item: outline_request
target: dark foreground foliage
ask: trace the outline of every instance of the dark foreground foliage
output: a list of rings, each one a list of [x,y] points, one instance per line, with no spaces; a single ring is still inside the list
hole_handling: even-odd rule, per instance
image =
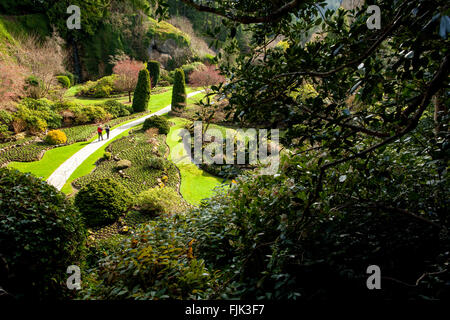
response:
[[[31,175],[21,173],[15,170],[0,169],[0,286],[14,298],[40,300],[66,298],[73,294],[66,289],[67,267],[71,265],[80,265],[86,231],[80,214],[66,199],[65,195],[43,181]]]

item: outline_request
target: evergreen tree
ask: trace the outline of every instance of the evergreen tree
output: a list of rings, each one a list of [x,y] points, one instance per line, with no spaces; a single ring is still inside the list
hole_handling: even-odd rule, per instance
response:
[[[149,72],[152,84],[152,87],[154,87],[158,84],[160,76],[160,63],[157,61],[156,61],[150,60],[152,61],[148,61],[147,68]]]
[[[150,78],[149,73],[147,69],[142,69],[139,73],[138,81],[134,92],[132,108],[133,108],[134,112],[142,112],[147,110],[148,105],[150,98],[151,91]]]
[[[185,84],[185,77],[184,72],[181,68],[177,68],[175,73],[173,90],[172,97],[172,110],[175,111],[181,111],[186,105],[186,97],[187,99]]]

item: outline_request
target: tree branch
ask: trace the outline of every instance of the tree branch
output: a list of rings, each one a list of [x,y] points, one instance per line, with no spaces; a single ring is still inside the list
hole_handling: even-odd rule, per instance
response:
[[[202,5],[197,3],[193,0],[180,0],[184,3],[194,8],[199,11],[211,13],[221,16],[226,18],[243,24],[266,23],[271,22],[275,22],[281,19],[288,13],[295,9],[305,1],[299,0],[295,0],[291,1],[283,6],[274,11],[270,14],[265,16],[253,16],[245,15],[241,16],[229,14],[220,11],[219,9],[208,6]]]

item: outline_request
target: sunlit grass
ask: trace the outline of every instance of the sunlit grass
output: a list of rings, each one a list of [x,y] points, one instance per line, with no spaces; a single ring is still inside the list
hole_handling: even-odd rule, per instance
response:
[[[181,182],[180,191],[185,200],[192,204],[196,205],[200,203],[202,199],[208,198],[214,194],[213,189],[222,183],[223,179],[214,176],[198,168],[195,164],[191,163],[185,164],[175,163],[178,168],[179,168],[181,176]],[[169,120],[175,124],[171,128],[166,140],[166,142],[172,151],[181,142],[181,138],[177,134],[178,129],[183,128],[184,124],[188,122],[187,120],[180,118],[172,117],[168,117]]]

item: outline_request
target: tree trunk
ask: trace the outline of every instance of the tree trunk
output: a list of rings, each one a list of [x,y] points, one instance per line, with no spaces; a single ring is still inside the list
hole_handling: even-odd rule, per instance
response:
[[[447,113],[447,109],[445,105],[444,90],[442,89],[437,92],[433,98],[434,110],[435,133],[436,134],[434,135],[438,137],[443,129],[443,124],[442,119],[445,115]]]
[[[131,100],[131,91],[128,92],[129,96],[129,103],[133,102]]]

